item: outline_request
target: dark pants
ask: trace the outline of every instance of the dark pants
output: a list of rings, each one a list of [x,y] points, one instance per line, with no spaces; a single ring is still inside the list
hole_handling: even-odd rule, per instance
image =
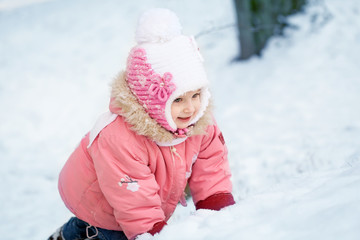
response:
[[[75,217],[72,217],[68,222],[64,224],[62,231],[63,236],[65,240],[81,240],[85,239],[104,240],[128,240],[124,233],[121,231],[106,230],[106,229],[99,228],[92,226],[85,222]]]

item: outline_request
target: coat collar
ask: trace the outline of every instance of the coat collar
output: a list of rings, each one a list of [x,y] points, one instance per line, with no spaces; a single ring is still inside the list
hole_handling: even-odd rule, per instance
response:
[[[125,121],[131,125],[131,129],[140,135],[147,137],[160,145],[169,146],[175,145],[181,143],[183,138],[178,138],[172,133],[160,126],[155,120],[151,118],[145,110],[139,103],[136,98],[132,93],[129,88],[126,81],[124,72],[121,72],[114,80],[112,84],[112,89],[110,107],[110,111],[124,117]],[[211,103],[209,105],[201,118],[197,121],[192,129],[187,136],[206,134],[206,129],[213,121],[211,111]]]

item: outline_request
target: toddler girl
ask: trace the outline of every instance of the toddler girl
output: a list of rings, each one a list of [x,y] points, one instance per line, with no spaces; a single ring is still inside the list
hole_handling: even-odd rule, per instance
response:
[[[101,116],[91,131],[82,139],[80,144],[68,159],[59,176],[59,192],[67,208],[75,215],[48,239],[66,240],[83,239],[133,239],[144,232],[154,234],[161,231],[179,203],[186,205],[184,190],[188,183],[196,209],[208,209],[217,210],[235,203],[231,191],[230,173],[224,139],[213,118],[211,111],[208,83],[199,51],[194,38],[182,35],[179,20],[174,13],[166,9],[151,9],[143,14],[139,20],[136,35],[137,45],[130,51],[125,71],[119,74],[112,84],[112,95],[110,103],[110,111]]]

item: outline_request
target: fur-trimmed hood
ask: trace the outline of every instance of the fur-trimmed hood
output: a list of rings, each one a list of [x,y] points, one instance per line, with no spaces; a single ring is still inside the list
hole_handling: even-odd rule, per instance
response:
[[[154,141],[160,143],[165,143],[174,141],[177,137],[175,135],[159,125],[155,120],[151,118],[132,93],[127,84],[124,71],[122,71],[114,80],[111,87],[112,87],[110,107],[110,112],[120,115],[124,117],[126,122],[130,124],[133,131],[140,135],[145,136]],[[189,131],[188,136],[205,134],[207,126],[213,123],[213,120],[211,110],[211,104],[209,103],[203,115],[194,125]]]

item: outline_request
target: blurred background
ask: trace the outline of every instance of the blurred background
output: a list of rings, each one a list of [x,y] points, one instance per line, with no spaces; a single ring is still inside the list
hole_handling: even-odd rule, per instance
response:
[[[115,0],[0,0],[0,162],[0,193],[0,227],[3,239],[44,239],[71,216],[63,204],[57,191],[57,178],[62,166],[83,135],[90,130],[99,115],[108,109],[111,81],[116,74],[123,69],[130,49],[134,44],[134,33],[138,16],[145,10],[152,7],[164,7],[175,11],[181,20],[184,34],[195,36],[204,58],[215,104],[215,116],[224,134],[229,151],[229,157],[233,175],[235,198],[240,201],[255,193],[298,176],[352,165],[360,161],[360,71],[358,65],[360,61],[360,7],[356,0],[337,1],[333,0],[270,0],[209,0],[205,1],[147,0],[121,1]]]

